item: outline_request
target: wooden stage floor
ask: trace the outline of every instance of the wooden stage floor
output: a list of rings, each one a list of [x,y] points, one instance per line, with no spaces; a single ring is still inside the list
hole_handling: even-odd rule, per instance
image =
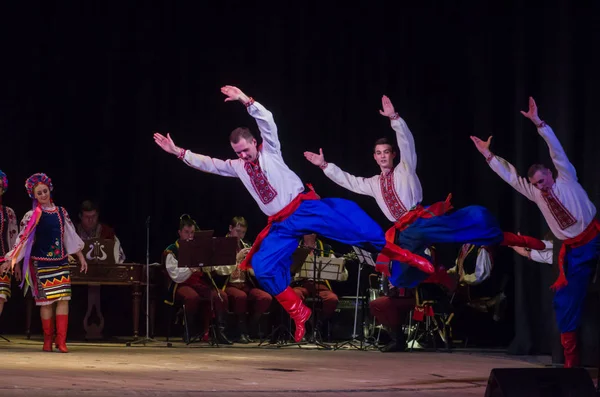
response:
[[[539,367],[549,364],[549,357],[513,357],[502,354],[464,351],[443,352],[381,353],[375,350],[365,351],[346,349],[330,351],[306,347],[288,346],[281,348],[237,345],[218,348],[202,344],[185,345],[181,342],[167,348],[164,343],[127,347],[123,344],[107,343],[69,343],[70,354],[41,352],[41,341],[8,336],[11,342],[0,341],[2,360],[0,372],[0,396],[223,396],[333,396],[415,396],[419,397],[450,396],[483,396],[491,368]]]

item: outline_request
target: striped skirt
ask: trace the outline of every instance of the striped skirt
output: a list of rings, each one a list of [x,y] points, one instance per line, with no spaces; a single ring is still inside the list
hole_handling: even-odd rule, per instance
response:
[[[34,265],[37,281],[37,289],[38,295],[35,300],[38,306],[48,305],[60,300],[71,300],[71,281],[68,261],[65,257],[65,261],[56,262],[34,261]]]
[[[6,300],[11,297],[11,274],[7,272],[8,273],[0,274],[0,299],[2,299]]]

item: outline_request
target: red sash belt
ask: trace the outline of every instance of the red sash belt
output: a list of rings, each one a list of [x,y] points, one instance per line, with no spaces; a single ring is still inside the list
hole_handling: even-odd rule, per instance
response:
[[[421,205],[419,205],[405,214],[399,219],[396,222],[393,226],[386,231],[385,236],[386,241],[390,243],[394,243],[396,231],[403,231],[412,224],[419,218],[430,218],[444,214],[452,208],[450,201],[453,194],[449,194],[444,202],[437,202],[426,208]],[[390,261],[389,257],[380,253],[377,258],[377,263],[389,263]]]
[[[564,240],[559,252],[558,260],[559,270],[559,276],[551,288],[555,291],[560,289],[569,284],[564,271],[564,260],[567,248],[576,248],[585,245],[595,238],[600,232],[600,222],[596,219],[594,219],[583,232],[572,238]]]
[[[303,201],[310,200],[318,200],[319,196],[315,192],[313,188],[309,184],[310,191],[307,193],[302,193],[297,196],[285,207],[277,213],[269,217],[267,225],[258,235],[245,259],[240,264],[240,270],[248,270],[251,266],[251,259],[255,252],[257,252],[260,247],[261,243],[268,235],[271,227],[274,222],[280,222],[286,219],[295,212]]]

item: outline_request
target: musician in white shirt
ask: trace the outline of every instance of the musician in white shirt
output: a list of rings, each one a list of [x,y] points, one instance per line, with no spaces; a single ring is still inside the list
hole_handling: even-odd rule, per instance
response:
[[[529,98],[529,112],[520,112],[533,122],[539,134],[547,143],[552,161],[557,171],[556,180],[550,169],[540,164],[535,164],[530,167],[526,178],[520,177],[514,166],[504,159],[490,152],[491,136],[485,141],[473,136],[471,138],[479,152],[485,157],[491,169],[516,190],[537,205],[555,237],[563,242],[558,260],[559,270],[559,277],[552,287],[556,292],[554,298],[554,306],[565,356],[565,367],[579,366],[576,330],[580,324],[582,307],[588,288],[591,275],[600,255],[600,223],[596,218],[596,209],[578,180],[575,168],[570,162],[562,146],[553,131],[538,115],[538,110],[534,98]]]
[[[176,146],[169,135],[165,137],[157,132],[154,136],[155,142],[164,150],[183,160],[187,165],[202,171],[223,176],[239,178],[264,213],[270,217],[267,227],[258,235],[247,257],[242,263],[242,269],[251,263],[261,287],[276,298],[294,320],[296,325],[295,341],[301,340],[305,330],[304,325],[311,313],[289,286],[291,279],[290,271],[291,255],[296,248],[298,238],[307,233],[314,232],[345,244],[361,246],[368,250],[379,251],[389,256],[432,273],[434,269],[429,261],[386,241],[383,231],[371,218],[354,203],[343,199],[320,199],[312,189],[307,194],[300,179],[284,162],[276,124],[271,113],[260,104],[234,86],[225,86],[220,90],[226,97],[225,101],[239,101],[245,105],[249,114],[255,118],[263,141],[260,147],[248,128],[236,128],[230,135],[230,145],[239,158],[226,161],[194,153]]]

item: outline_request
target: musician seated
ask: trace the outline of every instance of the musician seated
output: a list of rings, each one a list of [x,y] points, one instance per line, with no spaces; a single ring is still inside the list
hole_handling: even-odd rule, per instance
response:
[[[99,223],[99,216],[100,214],[98,206],[93,202],[85,199],[80,206],[79,216],[80,222],[77,224],[76,229],[77,233],[82,240],[96,239],[100,238],[101,239],[114,240],[114,259],[115,263],[124,263],[125,259],[125,255],[119,240],[114,231],[111,227],[103,223]]]
[[[492,271],[494,266],[494,257],[493,252],[489,247],[483,246],[477,246],[470,244],[463,244],[461,247],[453,268],[449,269],[447,273],[457,277],[459,286],[456,300],[458,304],[462,303],[475,310],[482,312],[494,312],[494,321],[499,321],[502,317],[505,306],[506,296],[503,291],[505,281],[500,273]]]
[[[207,339],[209,323],[213,313],[217,319],[216,335],[219,344],[232,344],[225,335],[226,316],[228,303],[226,294],[221,292],[216,286],[212,280],[209,273],[204,271],[200,268],[192,268],[178,267],[178,254],[180,242],[193,240],[195,231],[199,230],[195,222],[187,215],[181,215],[178,233],[180,238],[163,251],[163,263],[170,279],[168,285],[169,297],[176,302],[184,304],[188,323],[189,337],[198,334],[199,328],[198,324],[201,312],[205,313],[202,332],[203,339]],[[211,312],[211,301],[213,310]]]
[[[234,237],[238,238],[238,252],[235,265],[227,266],[216,266],[214,269],[217,274],[223,276],[228,276],[224,288],[228,298],[230,309],[236,316],[238,327],[238,335],[236,342],[244,344],[253,342],[250,337],[258,337],[258,325],[261,315],[265,313],[270,307],[272,300],[272,296],[266,292],[257,287],[258,283],[253,278],[253,270],[246,271],[239,268],[239,265],[250,250],[251,246],[243,240],[246,234],[248,225],[244,217],[234,217],[230,223],[228,237]]]
[[[429,291],[444,293],[443,291],[454,290],[454,285],[446,271],[437,261],[437,253],[435,247],[431,246],[424,251],[431,259],[436,271],[415,288],[395,287],[389,282],[389,291],[386,296],[379,297],[370,303],[370,312],[373,317],[386,328],[390,337],[390,342],[379,350],[383,352],[390,352],[405,351],[407,346],[405,334],[402,326],[406,321],[411,310],[415,309],[416,301],[416,289],[420,288],[433,296]]]
[[[328,280],[315,280],[310,277],[303,277],[297,272],[294,277],[293,289],[297,296],[304,300],[308,297],[315,299],[317,295],[321,301],[321,314],[317,319],[316,326],[318,330],[322,331],[323,324],[330,320],[336,309],[339,301],[337,294],[332,289]],[[314,233],[303,236],[303,240],[298,245],[308,248],[312,248],[305,262],[310,262],[314,256],[327,257],[335,258],[331,245],[324,244]],[[339,281],[346,281],[348,277],[347,269],[345,267]]]
[[[406,348],[406,340],[402,326],[407,318],[411,310],[413,310],[416,304],[414,288],[397,288],[389,283],[389,291],[386,296],[382,296],[370,302],[369,306],[371,315],[382,325],[387,329],[391,341],[379,350],[383,352],[389,352],[404,351]]]

